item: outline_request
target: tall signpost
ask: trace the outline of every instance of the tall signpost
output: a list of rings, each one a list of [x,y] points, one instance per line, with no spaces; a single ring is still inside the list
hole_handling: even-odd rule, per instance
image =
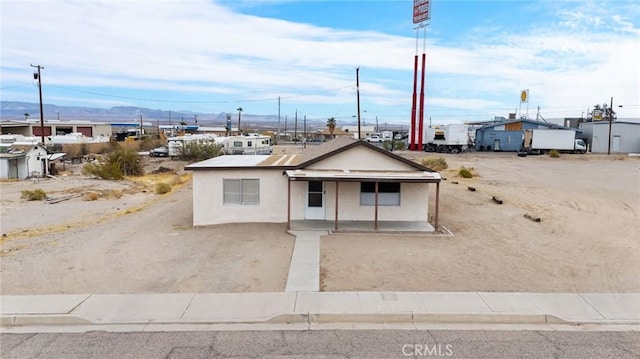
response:
[[[431,16],[431,0],[414,0],[413,13],[413,23],[417,25],[414,29],[416,30],[416,53],[414,59],[414,80],[412,102],[411,127],[410,145],[409,149],[413,151],[418,150],[422,150],[423,144],[424,116],[424,95],[426,64],[426,26],[425,21],[429,20]],[[424,27],[422,60],[421,75],[421,87],[419,109],[419,116],[416,116],[417,108],[417,88],[418,52],[419,30]]]

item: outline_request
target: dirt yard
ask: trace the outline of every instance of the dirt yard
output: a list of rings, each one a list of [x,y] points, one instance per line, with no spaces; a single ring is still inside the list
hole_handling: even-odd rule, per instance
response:
[[[295,237],[286,234],[286,225],[232,225],[192,228],[192,195],[190,182],[174,185],[172,191],[163,195],[154,194],[152,182],[177,176],[171,172],[157,178],[152,175],[136,181],[105,181],[79,176],[80,167],[74,167],[74,175],[62,176],[60,180],[46,179],[36,183],[29,181],[2,182],[2,237],[0,249],[1,279],[0,294],[104,293],[246,292],[284,291]],[[21,191],[41,188],[51,197],[61,198],[77,192],[84,195],[54,204],[20,199]],[[147,173],[162,166],[177,170],[177,175],[182,175],[185,163],[171,161],[166,159],[147,159]],[[90,192],[100,193],[98,200],[88,201],[85,196]]]
[[[519,158],[514,154],[470,153],[459,155],[444,155],[451,169],[470,167],[480,176],[470,179],[457,178],[453,170],[443,170],[440,221],[454,236],[411,236],[335,234],[321,240],[321,286],[323,290],[476,291],[589,292],[640,292],[640,159],[620,156],[564,155],[558,159],[540,156]],[[80,176],[78,167],[67,168],[67,175],[53,180],[1,182],[0,294],[222,292],[259,292],[284,290],[295,237],[286,234],[284,224],[234,224],[192,228],[192,195],[188,176],[184,176],[183,163],[162,159],[146,159],[147,173],[167,166],[171,171],[132,181],[104,181]],[[43,189],[48,196],[66,200],[54,204],[20,199],[21,190]],[[154,194],[153,184],[159,181],[169,181],[174,184],[171,192],[163,195]],[[526,213],[542,218],[538,224],[523,217]],[[490,200],[493,195],[501,196],[505,204],[499,205]],[[405,156],[417,158],[426,154],[404,152]],[[467,186],[476,186],[477,192],[469,192]]]
[[[556,159],[545,156],[519,158],[515,154],[487,153],[472,153],[457,155],[444,155],[450,167],[441,173],[448,179],[441,184],[441,223],[453,233],[452,237],[333,235],[322,238],[321,246],[321,289],[327,291],[368,290],[433,291],[622,292],[640,292],[640,159],[626,156],[564,155]],[[480,176],[469,179],[459,178],[455,170],[463,166],[474,170]],[[526,213],[542,220],[538,223],[525,218]],[[501,197],[503,205],[492,202],[492,196]],[[468,191],[469,186],[477,188],[475,192]]]

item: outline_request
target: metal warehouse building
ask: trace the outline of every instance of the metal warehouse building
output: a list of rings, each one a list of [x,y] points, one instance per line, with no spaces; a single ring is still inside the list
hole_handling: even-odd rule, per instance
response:
[[[4,121],[0,123],[0,133],[5,134],[19,134],[28,137],[38,137],[42,134],[48,137],[56,135],[62,135],[72,133],[81,133],[87,137],[97,137],[102,136],[111,137],[112,132],[110,123],[85,121],[69,121],[45,120],[42,127],[38,120],[30,120],[28,121]]]
[[[640,153],[640,123],[617,121],[611,122],[611,153]],[[609,143],[609,121],[598,121],[596,122],[584,122],[579,125],[583,133],[583,137],[590,147],[590,151],[594,153],[608,153]]]
[[[481,127],[476,130],[476,141],[475,146],[477,151],[520,151],[523,146],[524,134],[527,129],[568,129],[567,127],[559,126],[554,124],[525,119],[518,119],[488,124]],[[581,130],[574,129],[579,132]]]

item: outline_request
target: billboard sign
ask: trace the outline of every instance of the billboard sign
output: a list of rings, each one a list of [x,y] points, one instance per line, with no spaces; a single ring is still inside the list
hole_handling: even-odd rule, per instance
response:
[[[416,24],[421,23],[425,21],[430,19],[430,6],[431,0],[414,0],[413,13],[413,23]]]
[[[603,110],[599,109],[594,109],[593,112],[593,121],[599,121],[603,120]]]
[[[527,103],[529,99],[529,89],[524,89],[526,90],[522,90],[520,96],[521,103]]]

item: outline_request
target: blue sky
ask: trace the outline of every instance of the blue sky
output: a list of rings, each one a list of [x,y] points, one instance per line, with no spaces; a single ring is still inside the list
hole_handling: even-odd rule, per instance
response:
[[[167,110],[188,110],[203,113],[235,112],[241,106],[246,114],[266,115],[279,113],[277,97],[281,96],[281,115],[305,114],[310,118],[350,121],[356,113],[356,68],[360,67],[360,95],[363,118],[408,124],[410,120],[416,34],[411,20],[413,0],[391,1],[200,0],[4,1],[1,8],[0,97],[5,101],[38,102],[37,88],[29,64],[42,64],[45,68],[42,73],[44,102],[59,105],[100,107],[135,106]],[[640,6],[634,1],[472,1],[433,0],[425,40],[427,57],[425,118],[431,117],[435,124],[489,119],[516,111],[527,114],[527,105],[519,102],[520,89],[529,89],[528,115],[534,118],[538,107],[545,118],[578,117],[594,105],[609,102],[612,96],[620,117],[640,118]],[[419,54],[424,45],[420,32]]]

